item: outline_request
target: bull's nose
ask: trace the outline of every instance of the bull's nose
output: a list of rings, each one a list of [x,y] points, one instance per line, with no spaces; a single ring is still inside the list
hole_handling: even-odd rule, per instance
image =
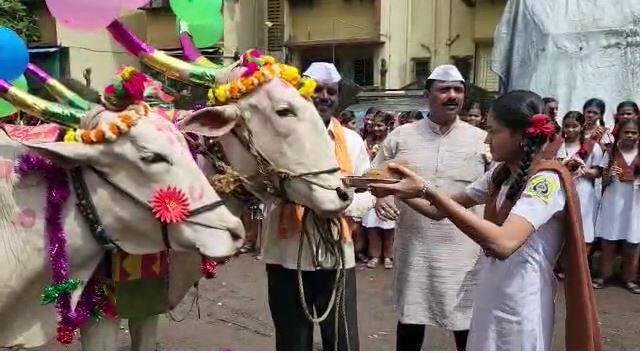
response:
[[[343,188],[339,187],[338,186],[335,190],[338,196],[341,201],[348,201],[350,200],[350,196],[348,192],[346,192]]]

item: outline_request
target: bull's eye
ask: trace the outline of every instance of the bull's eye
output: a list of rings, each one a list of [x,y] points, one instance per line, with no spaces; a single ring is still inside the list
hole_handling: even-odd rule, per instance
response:
[[[141,155],[140,160],[148,164],[164,163],[171,164],[169,160],[169,158],[162,154],[153,152],[148,152]]]
[[[289,108],[281,108],[275,111],[279,117],[291,117],[295,116],[295,114],[293,110]]]

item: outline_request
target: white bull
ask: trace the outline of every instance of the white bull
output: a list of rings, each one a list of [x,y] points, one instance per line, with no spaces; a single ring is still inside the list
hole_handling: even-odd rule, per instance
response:
[[[36,347],[46,343],[55,335],[56,313],[52,305],[40,305],[40,292],[52,280],[44,232],[45,182],[41,177],[33,176],[19,180],[12,168],[19,155],[29,152],[41,154],[65,166],[81,166],[89,190],[96,208],[111,240],[128,253],[141,254],[158,252],[166,249],[160,230],[160,224],[145,203],[158,187],[173,186],[185,191],[190,199],[190,209],[220,201],[220,197],[213,190],[192,158],[182,135],[173,125],[154,113],[148,113],[114,142],[99,144],[87,144],[80,142],[61,142],[22,144],[10,139],[4,131],[0,131],[0,161],[2,165],[0,179],[0,243],[0,258],[4,262],[0,274],[0,340],[0,347],[23,348]],[[215,258],[227,257],[234,253],[242,243],[244,231],[240,219],[232,215],[226,207],[222,206],[190,217],[184,222],[168,226],[169,244],[175,250],[196,252]],[[69,261],[69,277],[78,279],[85,283],[92,275],[104,253],[91,234],[75,205],[76,199],[73,192],[62,214],[67,243],[66,250]],[[4,82],[0,82],[0,94],[19,108],[40,115],[53,105],[19,92]],[[81,127],[91,129],[116,120],[116,114],[97,106],[82,119]],[[141,106],[131,107],[133,114],[145,111]],[[118,192],[113,185],[125,190],[131,197]],[[73,298],[77,299],[83,288],[74,292]],[[59,106],[55,110],[62,111],[67,110]],[[90,170],[90,166],[104,177]],[[85,113],[75,112],[79,117]]]

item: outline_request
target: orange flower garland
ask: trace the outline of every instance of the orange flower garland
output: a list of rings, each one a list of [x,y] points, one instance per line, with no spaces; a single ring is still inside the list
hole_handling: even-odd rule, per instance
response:
[[[217,104],[224,104],[231,100],[239,100],[242,96],[250,93],[260,85],[276,77],[280,77],[291,85],[298,89],[299,93],[305,98],[309,98],[313,95],[316,83],[313,79],[306,77],[301,77],[299,70],[295,67],[284,64],[277,63],[273,57],[269,56],[264,56],[253,50],[249,50],[243,57],[243,66],[246,70],[241,77],[226,84],[216,85],[209,90],[208,95],[211,102]]]
[[[84,129],[68,130],[64,138],[64,142],[80,142],[88,144],[94,144],[114,141],[121,135],[125,133],[143,117],[147,116],[149,112],[149,106],[144,103],[130,106],[130,109],[119,113],[113,122],[106,123],[102,123],[96,128],[89,130]]]

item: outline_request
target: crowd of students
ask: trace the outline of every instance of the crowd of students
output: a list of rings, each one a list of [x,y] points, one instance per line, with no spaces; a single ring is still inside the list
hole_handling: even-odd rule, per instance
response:
[[[605,121],[606,105],[604,101],[598,98],[592,98],[586,101],[581,111],[572,110],[565,113],[562,118],[558,119],[559,104],[555,98],[547,96],[544,100],[547,115],[557,122],[557,134],[552,138],[547,148],[554,157],[563,162],[572,170],[581,211],[583,231],[590,265],[595,254],[599,251],[599,258],[594,269],[593,288],[598,289],[604,288],[611,278],[617,255],[621,255],[619,283],[634,294],[639,294],[639,205],[639,107],[634,101],[624,101],[617,105],[613,127],[607,127]],[[472,104],[467,113],[462,114],[462,120],[482,129],[486,129],[486,119],[482,115],[478,104]],[[563,268],[559,268],[555,270],[560,278],[564,277]]]

